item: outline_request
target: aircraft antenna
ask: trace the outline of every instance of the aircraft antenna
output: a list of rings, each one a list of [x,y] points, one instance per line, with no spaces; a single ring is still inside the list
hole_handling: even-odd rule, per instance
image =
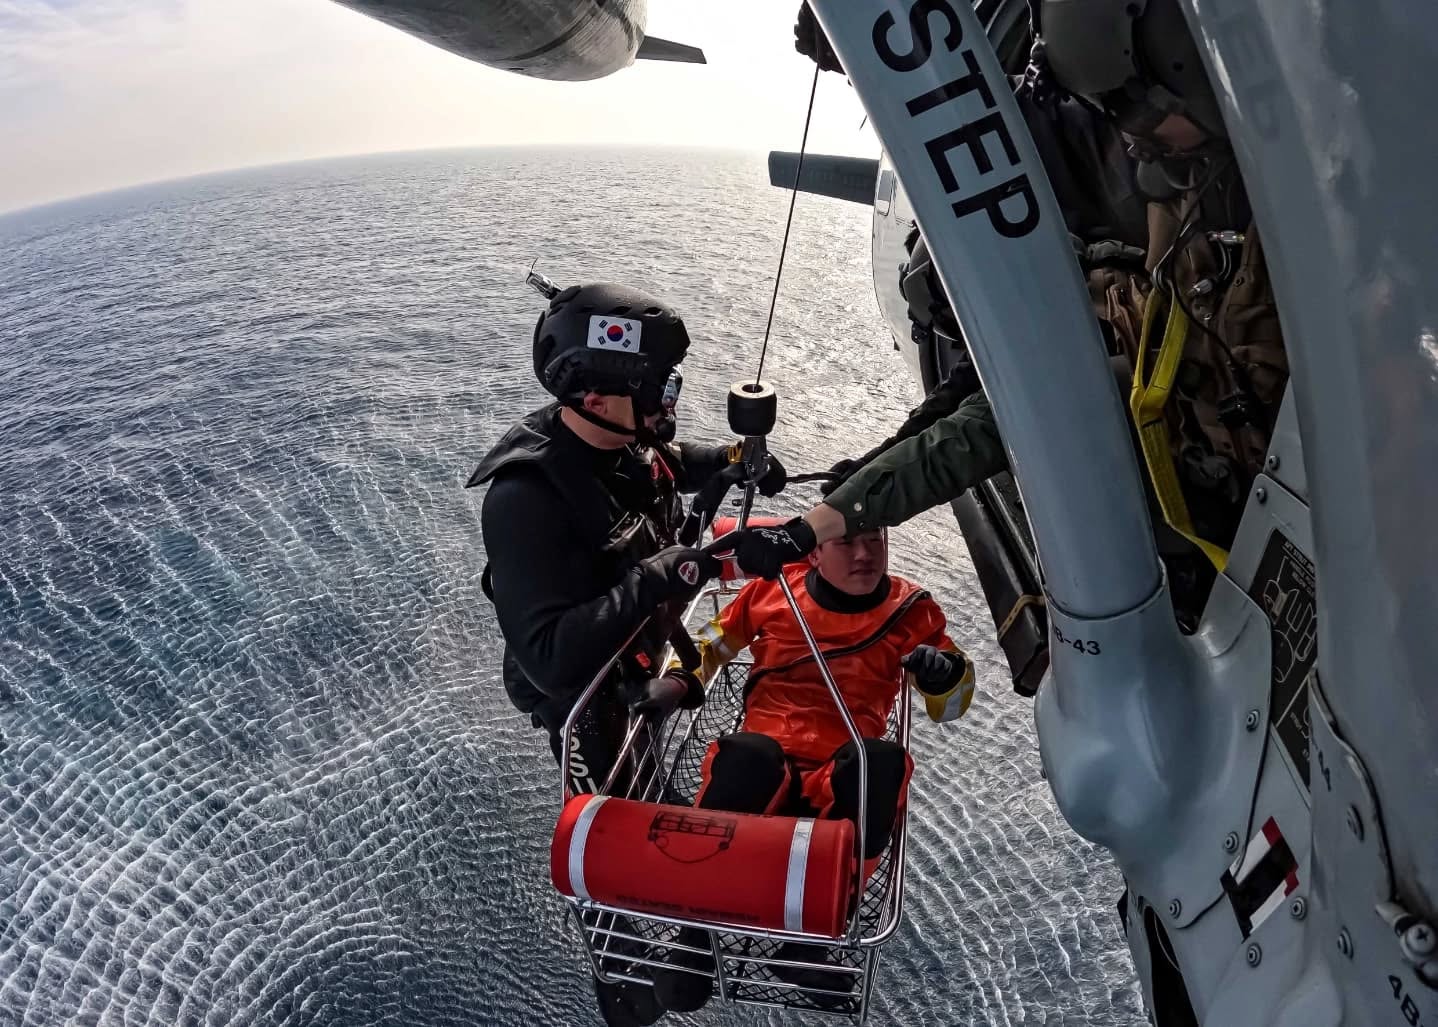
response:
[[[759,384],[761,378],[772,326],[797,196],[799,192],[803,165],[819,76],[820,69],[816,60],[814,73],[798,158],[792,193],[775,278],[773,291],[757,370],[755,376],[755,385]]]

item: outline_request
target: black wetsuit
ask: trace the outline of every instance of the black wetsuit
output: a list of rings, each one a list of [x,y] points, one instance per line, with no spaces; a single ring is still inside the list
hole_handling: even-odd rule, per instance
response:
[[[663,461],[640,449],[599,450],[587,444],[563,424],[558,403],[534,412],[508,432],[483,460],[468,484],[492,483],[483,505],[482,527],[489,562],[484,581],[506,642],[503,671],[505,687],[514,705],[547,731],[557,759],[561,750],[560,731],[577,697],[605,661],[652,612],[662,613],[634,644],[588,716],[579,725],[570,770],[577,790],[593,791],[604,779],[626,719],[626,686],[642,683],[673,627],[673,611],[661,609],[669,595],[665,576],[643,566],[642,561],[674,543],[682,509],[677,493],[696,491],[715,472],[728,465],[727,447],[673,446]]]

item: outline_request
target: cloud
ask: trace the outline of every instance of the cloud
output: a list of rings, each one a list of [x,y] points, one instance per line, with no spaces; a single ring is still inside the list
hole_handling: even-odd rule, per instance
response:
[[[0,210],[117,186],[232,167],[341,154],[441,146],[543,142],[716,145],[757,149],[797,148],[812,65],[792,51],[792,5],[768,0],[655,0],[649,7],[652,34],[702,46],[712,62],[706,66],[641,64],[597,83],[546,83],[481,67],[324,0],[158,0],[59,2],[0,0],[0,133],[13,144],[0,174]],[[863,113],[843,80],[826,74],[810,142],[815,149],[873,153],[873,139],[856,130]]]
[[[50,3],[39,0],[0,0],[0,88],[8,91],[37,86],[83,84],[96,68],[144,74],[145,63],[126,59],[138,53],[163,54],[183,43],[180,30],[183,11],[178,3],[125,4],[102,1],[87,5]]]

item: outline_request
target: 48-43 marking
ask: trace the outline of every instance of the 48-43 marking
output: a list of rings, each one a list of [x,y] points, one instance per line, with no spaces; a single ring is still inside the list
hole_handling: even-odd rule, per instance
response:
[[[1079,653],[1089,655],[1101,655],[1101,647],[1097,641],[1067,637],[1056,623],[1053,628],[1056,641],[1060,644],[1069,646]]]

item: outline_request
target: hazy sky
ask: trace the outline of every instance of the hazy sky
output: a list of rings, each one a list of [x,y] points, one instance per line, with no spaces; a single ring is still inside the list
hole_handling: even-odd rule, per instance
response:
[[[813,65],[793,50],[792,26],[798,0],[650,0],[648,30],[653,35],[703,47],[710,64],[697,66],[641,62],[602,81],[553,84],[489,69],[437,49],[327,0],[0,0],[0,211],[124,185],[228,168],[331,155],[441,146],[536,142],[705,144],[758,150],[798,148]],[[810,142],[811,152],[877,154],[877,142],[861,124],[863,112],[843,78],[827,73],[821,79]]]

